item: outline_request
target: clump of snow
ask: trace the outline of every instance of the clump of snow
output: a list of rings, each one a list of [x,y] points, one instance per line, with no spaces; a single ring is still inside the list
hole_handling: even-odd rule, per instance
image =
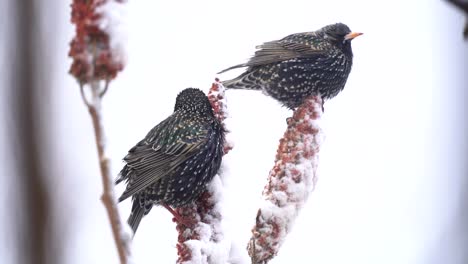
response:
[[[310,97],[294,113],[293,117],[288,119],[288,127],[282,139],[278,148],[275,164],[269,175],[269,180],[263,192],[264,201],[258,212],[255,225],[252,231],[253,235],[248,246],[249,253],[254,263],[262,263],[271,259],[276,255],[286,236],[290,231],[301,208],[305,204],[310,193],[315,187],[318,162],[318,154],[322,138],[319,122],[322,111],[322,101],[320,97]]]
[[[112,55],[112,60],[116,63],[120,64],[125,65],[127,61],[127,42],[128,40],[126,19],[127,15],[127,7],[125,1],[108,0],[101,6],[97,7],[96,12],[101,15],[99,23],[99,28],[108,34],[109,38],[109,43]]]
[[[188,237],[196,237],[196,239],[190,239],[185,241],[184,243],[188,248],[190,250],[191,256],[190,260],[179,262],[186,264],[201,264],[205,263],[222,264],[226,264],[229,257],[230,247],[230,241],[226,239],[223,233],[222,216],[223,215],[222,208],[223,199],[222,195],[224,188],[221,182],[219,175],[216,175],[208,187],[208,192],[212,195],[208,198],[213,206],[207,214],[203,214],[200,222],[190,229],[185,230],[184,234]]]

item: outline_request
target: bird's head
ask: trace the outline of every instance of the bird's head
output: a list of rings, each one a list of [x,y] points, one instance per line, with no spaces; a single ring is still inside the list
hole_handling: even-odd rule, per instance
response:
[[[204,92],[199,89],[195,88],[186,88],[180,92],[177,96],[174,111],[184,111],[189,113],[207,115],[213,115],[212,107],[207,97]]]
[[[350,30],[348,26],[342,23],[338,23],[334,24],[328,25],[321,29],[326,39],[332,43],[333,44],[341,48],[351,47],[350,44],[353,39],[363,34],[364,33],[353,32]]]

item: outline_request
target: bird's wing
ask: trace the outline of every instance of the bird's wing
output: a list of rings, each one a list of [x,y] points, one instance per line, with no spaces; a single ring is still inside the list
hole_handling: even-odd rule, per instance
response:
[[[134,174],[130,177],[129,182],[125,191],[119,199],[121,201],[141,191],[162,178],[172,173],[178,166],[189,158],[197,153],[200,148],[207,140],[207,129],[199,126],[195,126],[188,127],[175,124],[172,127],[165,131],[156,127],[146,137],[150,139],[154,139],[154,141],[143,140],[130,150],[124,160],[127,166],[133,170]]]
[[[222,71],[217,74],[223,73],[232,69],[244,67],[251,67],[284,61],[289,59],[306,57],[324,53],[325,51],[318,45],[305,44],[296,38],[299,35],[304,35],[304,33],[299,34],[294,34],[286,37],[280,40],[270,41],[256,47],[258,49],[253,57],[246,63],[241,64],[233,66]]]

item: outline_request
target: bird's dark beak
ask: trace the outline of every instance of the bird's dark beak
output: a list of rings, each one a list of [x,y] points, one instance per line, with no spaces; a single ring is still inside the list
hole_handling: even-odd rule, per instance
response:
[[[363,33],[356,32],[352,32],[348,34],[346,34],[344,39],[346,40],[350,40],[354,39],[354,38],[359,36],[363,34]]]

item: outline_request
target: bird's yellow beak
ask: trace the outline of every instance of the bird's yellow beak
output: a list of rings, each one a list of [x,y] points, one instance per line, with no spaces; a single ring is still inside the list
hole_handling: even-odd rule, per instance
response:
[[[344,39],[347,40],[351,40],[359,36],[364,34],[362,33],[356,32],[352,32],[348,34],[346,34]]]

